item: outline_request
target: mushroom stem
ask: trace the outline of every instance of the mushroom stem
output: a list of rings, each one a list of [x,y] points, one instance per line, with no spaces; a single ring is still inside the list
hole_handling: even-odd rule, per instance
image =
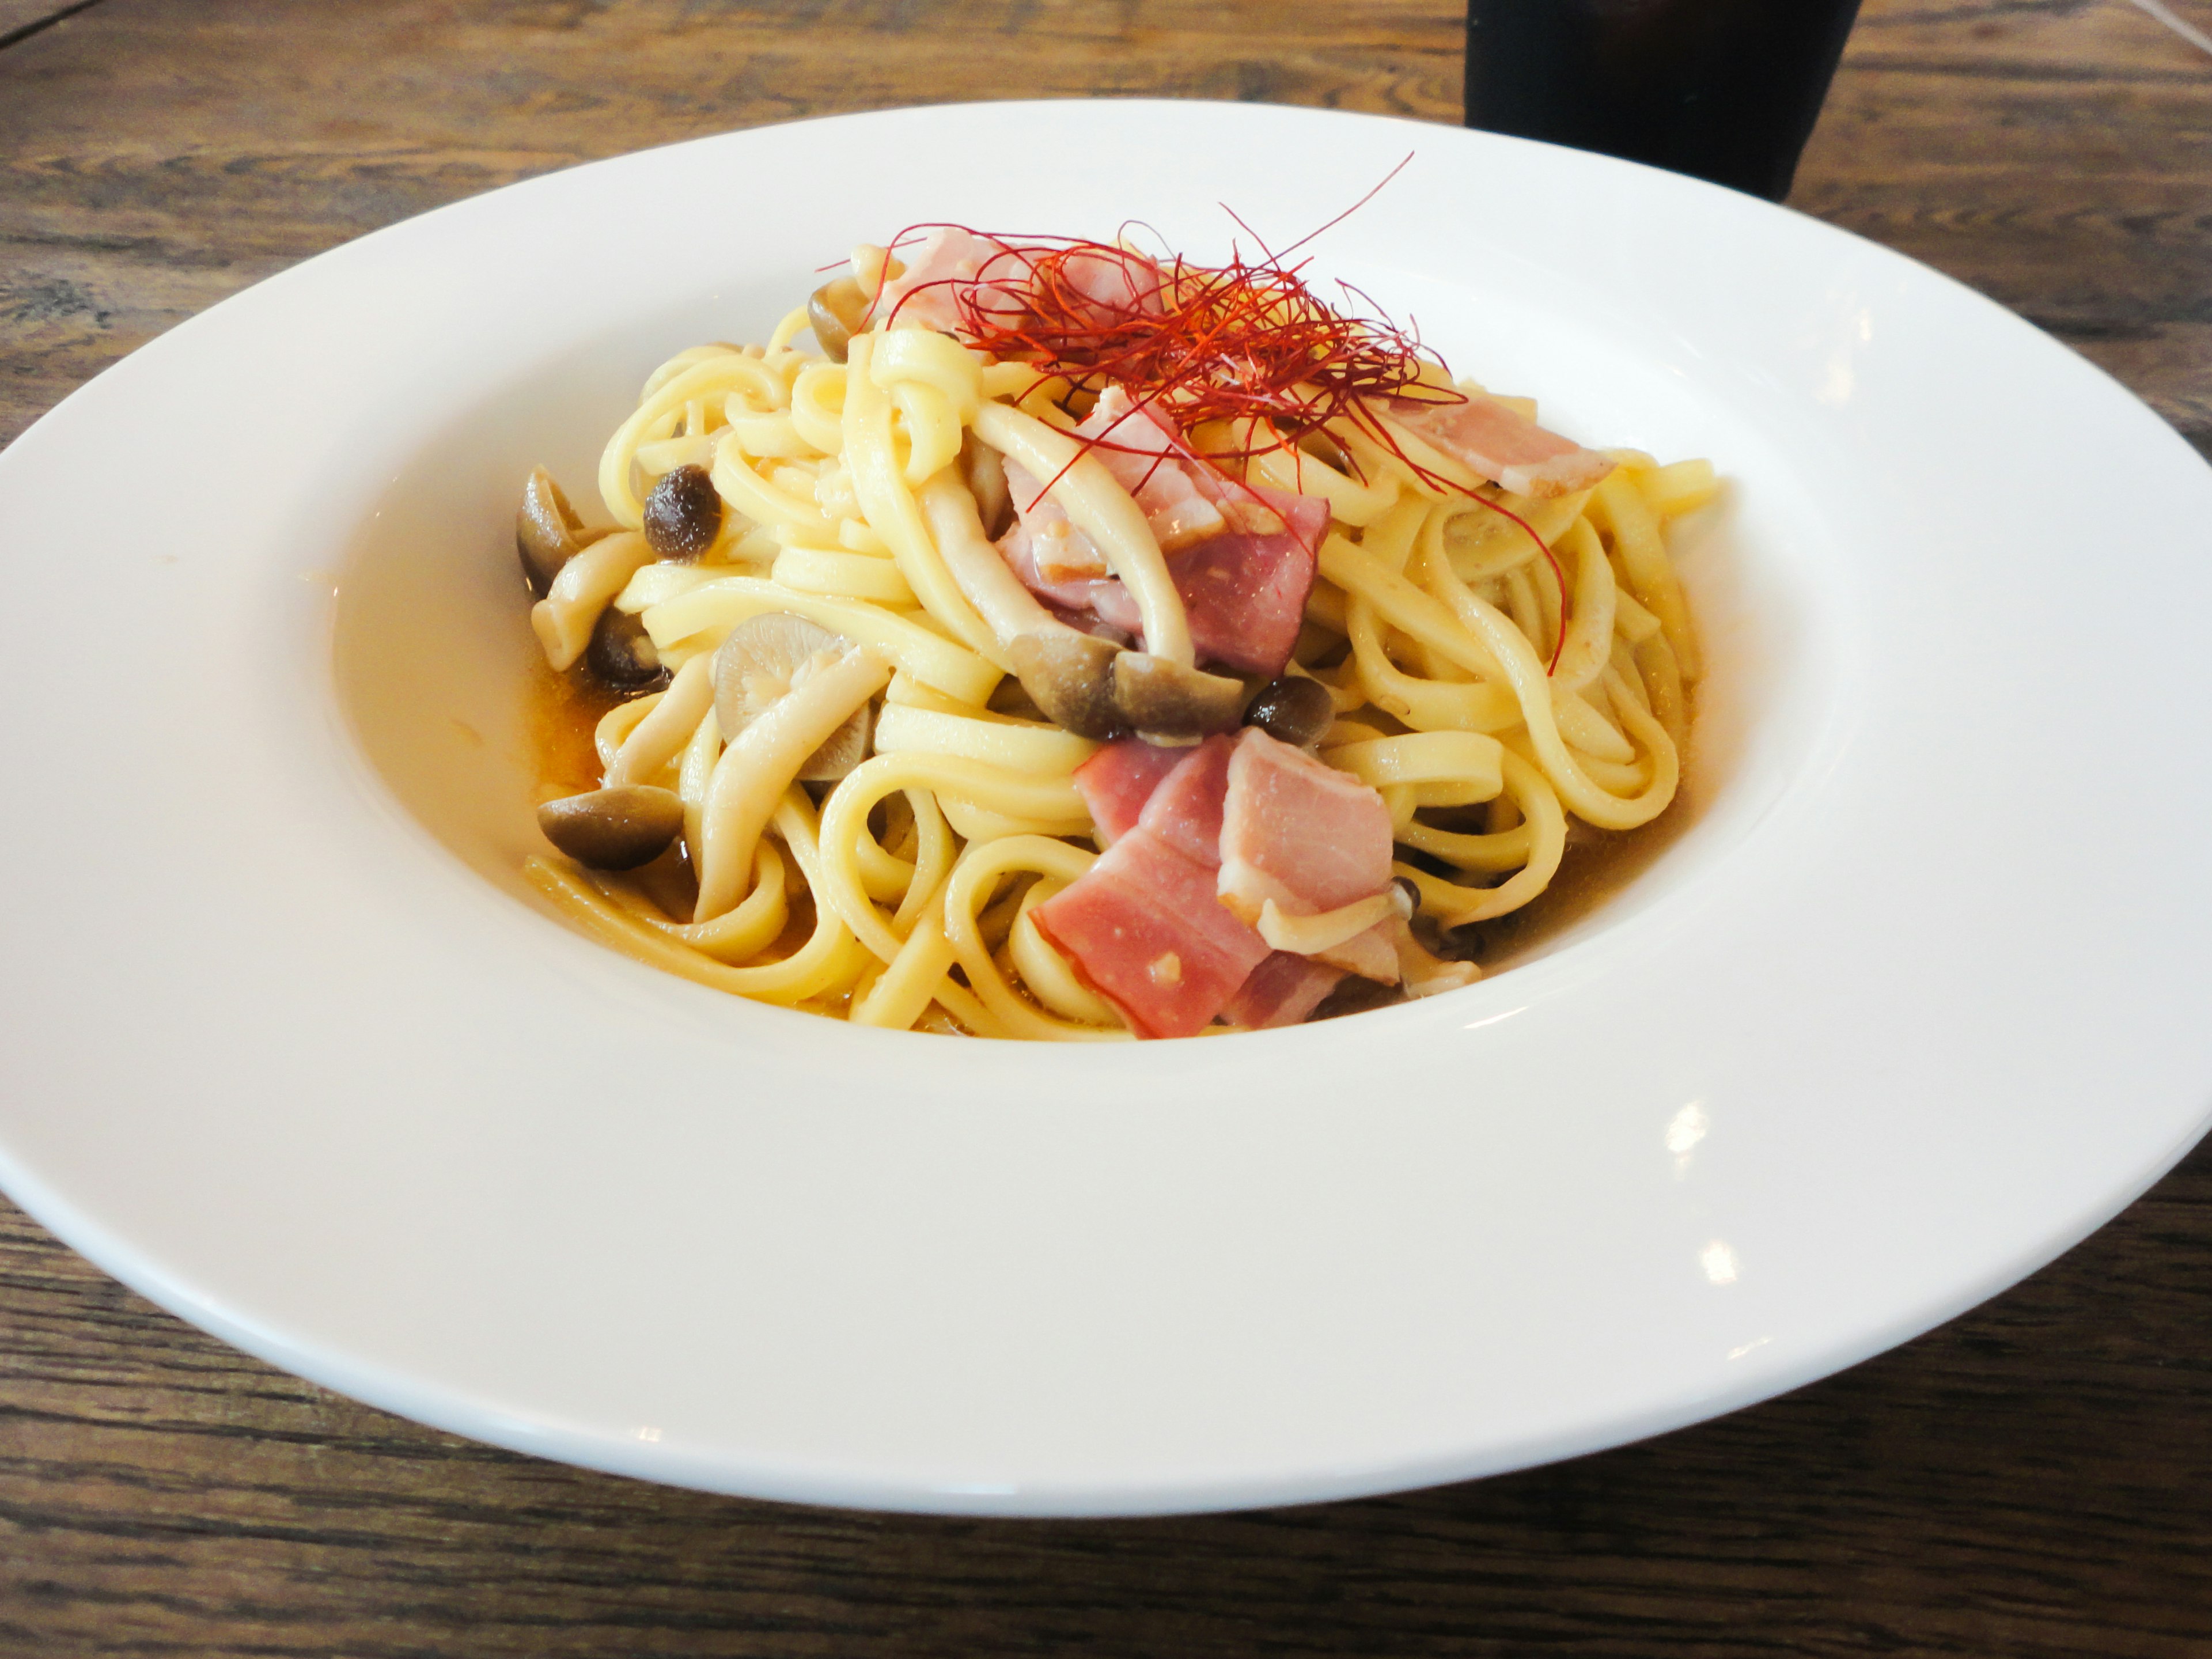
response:
[[[1023,635],[1076,631],[1051,616],[1014,574],[985,533],[975,497],[955,468],[947,468],[933,476],[916,493],[928,527],[949,573],[970,604],[1006,648]]]
[[[1097,457],[1083,451],[1077,440],[1006,404],[986,403],[977,410],[973,427],[978,436],[1038,478],[1050,481],[1049,494],[1097,547],[1138,607],[1148,653],[1186,669],[1195,666],[1194,651],[1183,605],[1144,513]]]
[[[693,921],[706,922],[730,909],[742,898],[759,837],[807,758],[889,681],[893,668],[890,658],[871,647],[860,645],[812,674],[737,735],[717,763],[708,792],[699,848],[695,848],[701,890]]]
[[[1079,631],[1054,617],[1018,580],[984,532],[975,496],[950,467],[926,482],[916,495],[947,570],[975,610],[995,634],[1023,687],[1048,719],[1080,736],[1101,740],[1111,735],[1121,722],[1112,706],[1112,660],[1117,647]]]
[[[654,562],[654,555],[642,535],[635,532],[621,532],[596,541],[568,559],[554,578],[546,598],[532,606],[530,621],[552,668],[567,671],[586,650],[601,611],[640,568]]]

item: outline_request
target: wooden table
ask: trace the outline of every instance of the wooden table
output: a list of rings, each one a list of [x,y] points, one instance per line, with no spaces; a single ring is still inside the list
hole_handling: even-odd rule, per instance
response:
[[[2204,1656],[2212,1653],[2212,1145],[2090,1243],[1978,1313],[1844,1376],[1728,1419],[1565,1466],[1401,1498],[1277,1512],[1145,1522],[1041,1524],[872,1517],[718,1499],[574,1471],[420,1430],[271,1370],[158,1312],[0,1205],[0,1655],[914,1655],[1144,1654],[1734,1656]],[[1316,103],[1455,121],[1462,48],[1451,0],[0,0],[0,442],[140,342],[256,279],[372,228],[551,167],[799,114],[932,100],[1109,92]],[[1796,205],[1934,263],[2023,313],[2107,368],[2212,453],[2212,62],[2118,0],[1871,0],[1799,179]]]

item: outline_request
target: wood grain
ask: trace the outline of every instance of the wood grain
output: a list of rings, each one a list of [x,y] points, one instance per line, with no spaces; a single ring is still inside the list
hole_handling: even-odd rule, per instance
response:
[[[1992,1305],[1854,1371],[1718,1423],[1552,1469],[1387,1500],[1234,1516],[1109,1524],[974,1522],[861,1516],[709,1498],[562,1468],[420,1430],[266,1369],[151,1309],[0,1206],[0,1655],[608,1655],[1400,1654],[1724,1659],[1880,1654],[2061,1659],[2192,1659],[2212,1653],[2212,1148],[2203,1149],[2110,1229]],[[600,155],[787,116],[916,101],[1105,91],[1296,101],[1456,119],[1461,43],[1454,7],[1428,0],[1173,4],[1163,0],[104,0],[0,52],[0,441],[137,343],[262,276],[373,228],[517,178]],[[2212,453],[2212,65],[2119,0],[1871,0],[1801,175],[1796,204],[1936,264],[2022,312],[2104,364]],[[0,0],[0,33],[61,7]]]

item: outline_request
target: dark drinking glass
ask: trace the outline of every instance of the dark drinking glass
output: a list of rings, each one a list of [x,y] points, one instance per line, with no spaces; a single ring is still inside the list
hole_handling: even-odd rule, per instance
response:
[[[1692,174],[1778,201],[1786,195],[1857,11],[1858,0],[1469,0],[1466,125],[1608,154]]]

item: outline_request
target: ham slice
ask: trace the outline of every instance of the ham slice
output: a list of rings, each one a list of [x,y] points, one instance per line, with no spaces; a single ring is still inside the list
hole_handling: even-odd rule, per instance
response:
[[[1046,492],[1046,485],[1013,459],[1005,458],[1003,464],[1010,497],[1018,519],[1007,535],[1021,537],[1022,556],[1045,588],[1057,588],[1109,579],[1111,574],[1106,558],[1090,537],[1073,524],[1060,503]]]
[[[1094,989],[1112,1001],[1141,1037],[1193,1036],[1210,1024],[1270,951],[1256,933],[1218,901],[1218,817],[1234,745],[1229,738],[1214,738],[1190,751],[1154,787],[1134,826],[1123,832],[1084,876],[1030,912],[1040,930]],[[1123,785],[1131,785],[1152,767],[1150,758],[1126,754],[1119,763]]]
[[[1247,921],[1256,922],[1268,901],[1286,915],[1313,915],[1343,907],[1382,891],[1390,885],[1393,833],[1389,811],[1375,788],[1249,726],[1239,736],[1227,770],[1218,890],[1223,902]],[[1397,976],[1394,953],[1388,977]]]
[[[1295,645],[1317,567],[1317,550],[1330,518],[1322,499],[1255,486],[1253,490],[1285,520],[1285,529],[1276,534],[1226,532],[1169,561],[1170,573],[1182,599],[1199,660],[1269,676],[1280,673]],[[1028,526],[1017,524],[998,544],[1016,576],[1042,599],[1065,613],[1090,616],[1132,637],[1141,635],[1141,620],[1135,604],[1117,579],[1054,580],[1044,568]]]
[[[1089,451],[1137,503],[1164,554],[1172,555],[1231,529],[1279,532],[1285,526],[1276,509],[1194,454],[1170,421],[1152,406],[1139,408],[1122,388],[1113,385],[1099,396],[1090,415],[1073,429],[1073,435],[1090,443]],[[1111,573],[1103,553],[1044,491],[1045,484],[1011,459],[1005,464],[1010,491],[1042,578],[1053,584],[1108,577]]]
[[[1152,404],[1139,407],[1119,385],[1108,386],[1074,434],[1092,442],[1091,452],[1144,511],[1164,554],[1172,554],[1231,527],[1279,531],[1283,526],[1271,511],[1261,507],[1265,520],[1253,524],[1249,493],[1188,449],[1178,428]]]
[[[917,245],[897,251],[905,270],[884,283],[873,314],[894,326],[923,326],[957,334],[962,317],[961,299],[971,296],[1012,323],[1028,310],[1024,296],[1036,277],[1036,258],[1052,251],[1048,245],[1008,242],[952,226],[933,227]],[[1080,250],[1057,262],[1058,291],[1063,303],[1073,299],[1079,316],[1085,301],[1101,324],[1158,308],[1159,271],[1146,256],[1133,252]],[[991,291],[975,295],[979,283]]]
[[[1158,746],[1130,736],[1104,744],[1074,770],[1073,781],[1085,800],[1103,845],[1109,845],[1133,829],[1157,786],[1193,754],[1189,749]],[[1212,862],[1218,863],[1218,849]]]
[[[1114,1003],[1140,1036],[1190,1036],[1206,1028],[1269,951],[1263,940],[1214,899],[1214,872],[1182,856],[1164,839],[1140,827],[1122,836],[1078,880],[1030,913],[1042,932],[1094,989]]]
[[[917,247],[896,252],[905,267],[900,275],[884,281],[872,314],[894,326],[921,326],[954,333],[960,319],[959,295],[984,276],[999,282],[1024,283],[1030,274],[1030,260],[1012,245],[981,236],[958,227],[941,226],[931,229]]]
[[[1159,783],[1144,805],[1139,818],[1140,828],[1159,836],[1187,859],[1210,870],[1218,869],[1224,801],[1236,739],[1218,734],[1193,749],[1180,751],[1188,757]]]
[[[1344,976],[1344,970],[1314,959],[1285,951],[1274,951],[1254,970],[1221,1013],[1225,1024],[1249,1030],[1269,1029],[1300,1024],[1310,1016]]]
[[[1259,487],[1255,491],[1282,516],[1285,528],[1275,533],[1231,532],[1215,537],[1170,563],[1170,573],[1184,605],[1200,659],[1270,677],[1281,673],[1297,642],[1317,568],[1317,549],[1331,517],[1325,500]]]
[[[1397,957],[1383,928],[1372,929],[1315,959],[1271,950],[1229,896],[1264,880],[1279,908],[1310,915],[1388,888],[1390,827],[1388,810],[1370,787],[1251,728],[1177,752],[1127,738],[1102,747],[1075,775],[1109,848],[1079,879],[1030,912],[1047,939],[1146,1037],[1194,1035],[1219,1015],[1244,1028],[1292,1024],[1308,1016],[1348,969],[1388,982],[1398,979]],[[1231,858],[1246,872],[1231,878]],[[1372,836],[1380,826],[1379,864]]]
[[[1281,672],[1297,638],[1330,512],[1324,499],[1237,483],[1189,449],[1170,420],[1152,406],[1137,406],[1121,387],[1109,386],[1075,434],[1096,441],[1091,452],[1143,508],[1180,592],[1200,661],[1271,676]],[[1019,521],[999,544],[1010,567],[1032,592],[1062,611],[1089,615],[1133,637],[1141,631],[1138,607],[1109,570],[1103,555],[1026,471],[1010,460],[1006,471]]]
[[[1595,486],[1613,469],[1612,461],[1541,427],[1493,398],[1478,392],[1467,395],[1464,402],[1435,403],[1395,397],[1387,400],[1387,413],[1406,428],[1512,493],[1552,498]]]

